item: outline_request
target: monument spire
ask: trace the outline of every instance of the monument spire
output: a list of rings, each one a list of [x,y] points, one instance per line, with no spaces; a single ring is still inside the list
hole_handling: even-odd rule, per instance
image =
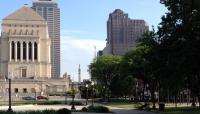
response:
[[[80,84],[81,80],[81,70],[80,65],[79,63],[78,74],[78,81]]]

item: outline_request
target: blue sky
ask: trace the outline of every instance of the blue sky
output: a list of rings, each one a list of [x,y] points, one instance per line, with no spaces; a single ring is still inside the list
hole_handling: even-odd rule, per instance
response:
[[[122,9],[126,13],[128,13],[130,18],[135,19],[143,19],[147,22],[151,29],[152,24],[156,27],[160,21],[161,16],[166,12],[166,8],[158,2],[160,0],[57,0],[59,7],[61,10],[61,74],[68,71],[68,74],[71,74],[74,80],[77,80],[78,74],[78,65],[81,64],[82,74],[83,79],[89,78],[89,74],[87,72],[88,66],[94,57],[94,46],[96,46],[97,50],[105,48],[106,43],[105,41],[106,37],[106,22],[110,13],[117,9]],[[26,4],[32,5],[32,0],[0,0],[0,23],[3,18],[21,7]]]

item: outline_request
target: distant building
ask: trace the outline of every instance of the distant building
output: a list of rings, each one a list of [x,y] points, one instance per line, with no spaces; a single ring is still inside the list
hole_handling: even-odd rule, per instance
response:
[[[107,22],[107,42],[106,46],[103,51],[103,55],[104,54],[123,55],[131,48],[136,46],[136,41],[140,36],[141,38],[142,34],[148,31],[148,26],[144,20],[139,20],[131,19],[127,16],[129,15],[125,13],[121,10],[117,8],[114,12],[109,15],[109,18]]]
[[[51,40],[51,55],[52,71],[52,75],[51,73],[52,78],[60,78],[60,9],[58,7],[58,3],[57,5],[56,0],[34,0],[32,8],[41,16],[47,21],[48,26],[49,36]]]

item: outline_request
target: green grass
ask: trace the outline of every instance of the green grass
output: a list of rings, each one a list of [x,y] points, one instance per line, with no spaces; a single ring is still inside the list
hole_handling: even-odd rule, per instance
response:
[[[26,105],[30,104],[45,105],[50,105],[61,104],[65,104],[66,102],[64,101],[15,101],[11,103],[13,104],[11,105]],[[85,104],[80,101],[75,101],[74,104],[76,105],[83,106],[81,105]],[[0,102],[0,105],[4,105],[8,104],[8,102]],[[73,101],[66,101],[68,102],[67,103],[71,105],[71,102]]]
[[[139,105],[143,105],[142,104],[141,102],[136,103],[132,102],[110,102],[106,104],[105,105],[113,107],[122,108],[135,108],[139,106]]]
[[[45,110],[43,111],[36,111],[22,112],[10,112],[0,111],[0,114],[58,114],[58,112],[54,110]]]
[[[183,112],[178,111],[174,112],[164,112],[159,114],[200,114],[200,111],[196,112]]]
[[[194,107],[180,107],[176,108],[166,108],[165,111],[161,112],[161,114],[200,114],[200,108]]]
[[[62,101],[14,101],[13,100],[12,105],[19,105],[32,104],[45,105],[50,105],[53,104],[51,105],[56,104],[63,104],[66,102]],[[8,102],[0,102],[0,105],[4,105],[8,104]]]

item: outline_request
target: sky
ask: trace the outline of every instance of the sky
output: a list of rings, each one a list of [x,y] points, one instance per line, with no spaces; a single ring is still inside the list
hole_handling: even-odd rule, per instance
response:
[[[105,39],[107,38],[106,22],[110,13],[111,13],[116,9],[120,9],[127,13],[131,19],[143,19],[148,23],[150,30],[152,26],[157,27],[161,20],[161,16],[165,14],[166,9],[163,5],[159,3],[159,0],[57,0],[57,2],[61,12],[61,75],[63,75],[66,71],[74,80],[78,81],[78,67],[80,63],[81,69],[81,79],[89,79],[88,66],[92,61],[97,51],[101,50],[105,47],[106,43]],[[32,5],[32,0],[0,0],[0,24],[3,18],[21,7],[26,4],[31,7]],[[96,52],[94,48],[94,47],[96,47]]]

